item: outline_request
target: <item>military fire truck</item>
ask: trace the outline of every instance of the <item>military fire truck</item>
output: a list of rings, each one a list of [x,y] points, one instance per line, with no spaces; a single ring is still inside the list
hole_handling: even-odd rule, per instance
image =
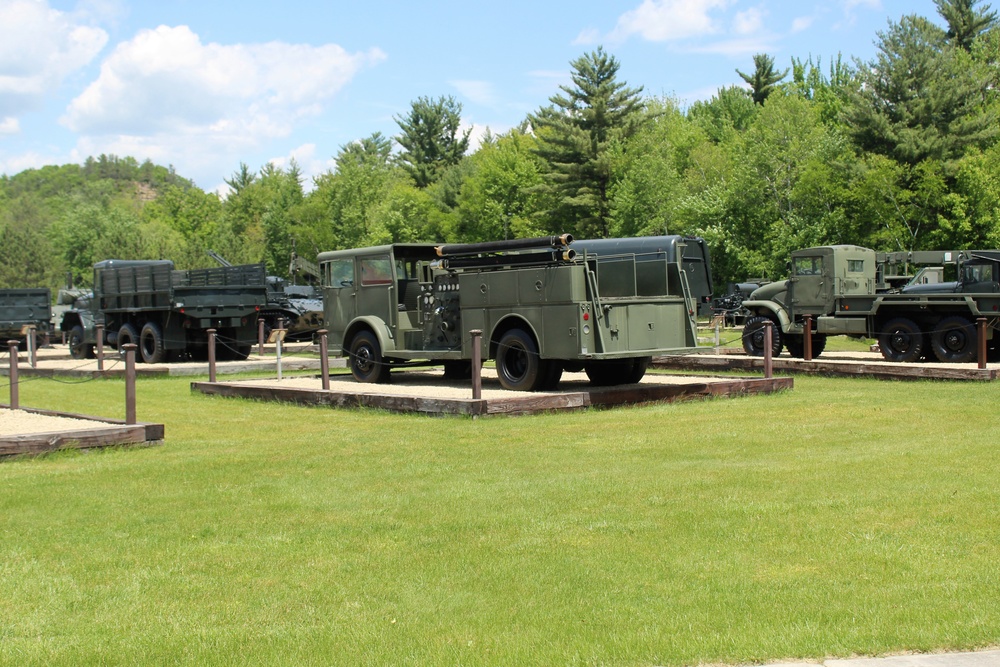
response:
[[[660,237],[622,253],[610,248],[574,250],[571,235],[483,243],[438,245],[426,243],[398,244],[321,253],[318,258],[324,290],[325,324],[330,333],[331,350],[348,358],[354,379],[364,382],[388,382],[393,368],[422,364],[444,364],[446,376],[463,376],[470,372],[473,352],[470,330],[482,331],[482,357],[494,360],[501,385],[510,390],[535,391],[555,388],[564,370],[585,370],[592,383],[602,385],[633,383],[641,380],[653,355],[686,351],[696,346],[696,308],[683,265],[683,252],[665,252]]]

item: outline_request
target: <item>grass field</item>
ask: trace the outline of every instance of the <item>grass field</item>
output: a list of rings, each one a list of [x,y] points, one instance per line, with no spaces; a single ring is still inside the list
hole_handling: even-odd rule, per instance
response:
[[[302,407],[190,394],[189,379],[141,379],[138,418],[167,424],[164,446],[0,461],[0,664],[387,665],[681,665],[974,648],[1000,644],[1000,455],[1000,385],[796,377],[794,390],[777,395],[515,418],[442,418]],[[116,380],[69,383],[35,379],[21,385],[22,405],[121,417],[125,385]]]

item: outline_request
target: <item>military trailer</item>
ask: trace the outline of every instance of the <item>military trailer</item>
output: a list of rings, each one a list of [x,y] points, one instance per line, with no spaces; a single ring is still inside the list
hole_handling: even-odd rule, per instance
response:
[[[325,252],[318,257],[323,279],[325,318],[332,351],[348,358],[354,379],[363,382],[388,382],[391,368],[443,363],[446,376],[463,377],[471,373],[472,330],[482,330],[482,358],[494,360],[501,385],[510,390],[532,391],[556,388],[564,370],[585,370],[593,384],[608,385],[639,382],[653,355],[688,350],[696,346],[695,310],[679,255],[646,261],[639,252],[597,255],[571,249],[571,235],[486,243],[441,245],[414,243]]]
[[[52,309],[51,304],[51,291],[47,288],[15,288],[13,289],[0,289],[0,339],[5,345],[7,340],[19,340],[23,346],[27,336],[27,327],[34,327],[37,335],[46,340],[51,330]]]
[[[191,270],[175,270],[173,262],[168,260],[143,261],[105,260],[94,265],[94,287],[91,299],[82,301],[82,307],[67,310],[62,317],[62,329],[67,332],[71,355],[79,359],[93,357],[98,323],[103,325],[103,343],[120,350],[127,343],[138,343],[141,360],[147,363],[158,363],[174,359],[205,358],[207,354],[208,329],[216,329],[219,342],[217,352],[219,360],[241,360],[246,358],[257,338],[257,311],[267,303],[267,287],[263,264]]]
[[[995,352],[997,339],[994,335],[1000,311],[1000,250],[925,253],[927,260],[941,258],[956,264],[956,281],[925,280],[924,273],[910,279],[910,284],[900,288],[884,277],[887,257],[867,248],[837,244],[792,252],[791,278],[759,287],[743,305],[751,314],[744,327],[743,344],[748,354],[760,356],[764,354],[764,325],[773,322],[772,351],[776,355],[784,346],[792,356],[803,357],[806,315],[811,317],[812,354],[817,357],[823,350],[828,335],[853,335],[876,338],[884,359],[900,362],[915,362],[932,355],[941,362],[968,362],[975,358],[977,351],[976,319],[984,317],[988,319],[988,347]]]

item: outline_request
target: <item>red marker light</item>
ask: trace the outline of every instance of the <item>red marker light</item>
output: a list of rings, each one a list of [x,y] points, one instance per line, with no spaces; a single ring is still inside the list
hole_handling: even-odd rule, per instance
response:
[[[588,321],[589,319],[589,313],[585,312],[583,315],[583,319],[584,321]]]

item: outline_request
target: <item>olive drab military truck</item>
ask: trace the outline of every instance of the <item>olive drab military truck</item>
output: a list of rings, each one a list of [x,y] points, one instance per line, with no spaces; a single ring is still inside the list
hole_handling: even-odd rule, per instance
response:
[[[555,388],[564,370],[585,370],[593,384],[608,385],[639,382],[653,355],[692,349],[696,344],[695,308],[679,253],[669,258],[654,242],[645,249],[656,258],[646,262],[642,252],[595,254],[573,250],[571,235],[486,243],[441,245],[414,243],[325,252],[318,256],[324,287],[325,321],[332,351],[348,358],[354,379],[364,382],[388,382],[391,368],[443,363],[446,376],[466,376],[471,370],[473,329],[482,331],[482,357],[494,360],[501,385],[510,390],[534,391]]]
[[[856,246],[838,245],[804,249],[792,253],[790,278],[757,288],[743,304],[751,313],[744,327],[743,344],[748,354],[760,356],[764,353],[764,325],[773,322],[772,353],[778,354],[783,345],[792,356],[803,357],[806,316],[811,316],[812,355],[818,356],[824,349],[828,335],[856,335],[877,339],[884,359],[910,363],[932,355],[941,362],[967,362],[974,359],[977,351],[976,320],[988,318],[988,347],[995,351],[997,338],[993,335],[1000,313],[1000,251],[943,251],[887,254]],[[955,281],[930,280],[927,273],[919,273],[902,287],[886,273],[886,267],[895,265],[899,255],[917,259],[954,264]]]
[[[45,339],[51,331],[51,291],[47,288],[14,288],[12,289],[0,289],[0,342],[5,348],[7,340],[18,340],[23,345],[27,335],[27,327],[35,327],[36,335]]]
[[[217,350],[219,360],[245,360],[257,338],[257,311],[267,303],[267,288],[264,266],[259,264],[175,271],[173,262],[168,260],[143,261],[105,260],[94,265],[94,284],[91,298],[82,300],[80,307],[68,310],[62,315],[62,330],[67,331],[71,355],[79,359],[93,357],[98,324],[103,325],[103,343],[121,350],[126,343],[138,344],[142,362],[153,363],[186,358],[207,358],[208,329],[216,329],[219,343]]]

